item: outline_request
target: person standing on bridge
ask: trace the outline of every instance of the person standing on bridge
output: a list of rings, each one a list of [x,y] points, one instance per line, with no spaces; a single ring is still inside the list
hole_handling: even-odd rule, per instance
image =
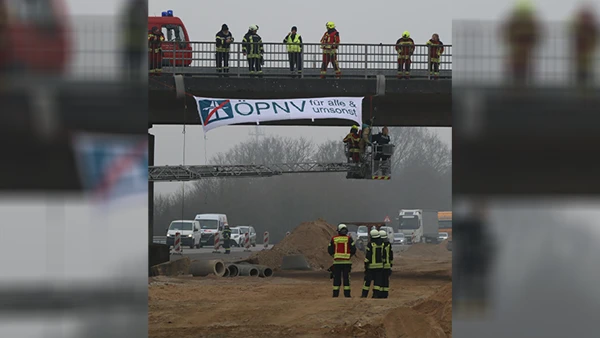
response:
[[[225,73],[227,77],[229,72],[229,56],[231,43],[233,43],[234,39],[229,29],[227,24],[223,24],[221,29],[222,30],[216,33],[216,64],[218,73]]]
[[[381,298],[383,282],[384,248],[384,244],[377,229],[373,228],[370,232],[371,237],[371,241],[368,245],[365,254],[365,262],[368,267],[373,283],[373,294],[372,298]]]
[[[332,238],[328,247],[328,253],[334,258],[333,267],[333,297],[337,298],[339,295],[343,277],[344,291],[344,297],[348,298],[351,297],[350,276],[352,265],[351,257],[356,254],[356,249],[355,242],[349,234],[346,224],[338,224],[338,234]]]
[[[439,78],[440,70],[440,57],[444,51],[444,47],[442,42],[441,42],[437,33],[434,33],[432,37],[426,44],[429,50],[429,69],[430,79],[432,78],[436,80]]]
[[[302,54],[303,44],[302,37],[297,32],[297,27],[293,26],[290,33],[284,38],[283,43],[286,44],[289,60],[290,66],[290,70],[292,77],[296,77],[297,74],[301,74],[302,70]]]
[[[518,4],[514,11],[505,25],[504,30],[506,33],[505,38],[508,48],[509,74],[511,74],[512,80],[515,84],[523,85],[526,84],[530,76],[531,71],[532,55],[540,40],[540,31],[539,24],[531,4],[528,0],[521,0]]]
[[[410,76],[411,56],[413,55],[415,48],[415,44],[408,31],[404,31],[401,38],[397,40],[395,48],[397,52],[398,56],[398,71],[397,78],[400,79],[403,77],[409,80]]]
[[[230,254],[231,243],[231,230],[228,224],[226,224],[222,233],[223,239],[223,246],[225,249],[225,254]]]
[[[327,22],[326,25],[327,30],[324,34],[320,42],[321,44],[321,48],[323,51],[323,60],[321,70],[321,77],[322,79],[326,78],[327,70],[329,63],[331,63],[335,71],[336,78],[341,78],[341,71],[338,64],[337,57],[337,51],[340,43],[340,39],[339,32],[337,31],[333,22]]]
[[[258,75],[261,78],[263,73],[262,68],[262,62],[263,58],[264,50],[262,39],[257,33],[258,29],[259,29],[258,25],[250,25],[248,31],[245,35],[243,39],[242,46],[242,52],[247,58],[249,66],[250,76]]]
[[[383,251],[383,269],[382,284],[380,292],[380,298],[388,298],[389,290],[389,280],[390,278],[393,259],[393,254],[392,245],[387,235],[387,231],[383,230],[380,230],[379,233],[383,241],[384,246]]]
[[[148,33],[148,47],[149,69],[150,73],[160,74],[162,71],[162,44],[165,39],[164,35],[158,27],[154,26]]]

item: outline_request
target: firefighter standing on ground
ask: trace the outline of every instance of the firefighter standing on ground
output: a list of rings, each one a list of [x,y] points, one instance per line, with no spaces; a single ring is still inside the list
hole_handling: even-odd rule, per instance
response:
[[[149,67],[150,73],[155,73],[157,74],[162,72],[162,44],[165,39],[164,35],[158,27],[154,26],[148,33],[148,49]]]
[[[388,238],[387,233],[384,229],[379,231],[380,236],[383,240],[384,247],[383,250],[384,259],[383,268],[383,274],[382,287],[380,291],[380,298],[388,298],[389,290],[389,280],[390,278],[393,259],[393,253],[392,246]]]
[[[574,45],[573,48],[575,52],[575,69],[576,79],[579,84],[590,84],[593,80],[593,67],[594,53],[598,45],[599,33],[598,25],[592,8],[583,7],[576,17],[576,21],[573,27],[573,35],[572,40]]]
[[[508,34],[505,35],[505,42],[508,46],[509,52],[508,58],[509,66],[509,73],[513,81],[517,84],[525,84],[530,75],[532,54],[539,41],[539,24],[529,1],[521,1],[516,8],[506,24],[504,31]]]
[[[361,298],[367,298],[371,285],[373,281],[372,271],[370,269],[369,265],[365,260],[364,267],[364,282],[362,290]],[[371,232],[369,234],[369,240],[366,246],[369,247],[373,239],[371,235],[375,233]],[[372,228],[375,229],[375,227]]]
[[[292,76],[302,73],[302,54],[303,44],[302,37],[297,32],[297,27],[293,26],[290,33],[285,37],[283,41],[286,45],[287,48],[290,66],[290,71]]]
[[[374,229],[370,230],[371,241],[368,245],[365,254],[365,262],[367,266],[373,282],[373,298],[381,298],[382,293],[381,293],[384,283],[383,279],[384,255],[384,245],[378,230]]]
[[[360,153],[359,144],[360,140],[359,133],[359,127],[355,125],[352,126],[349,134],[344,138],[343,142],[347,144],[349,153],[349,157],[351,158],[353,163],[358,163],[360,160],[360,156],[359,151]]]
[[[225,227],[222,233],[223,239],[223,246],[225,249],[225,254],[230,254],[231,242],[230,244],[231,238],[231,230],[229,227],[229,225],[225,225]]]
[[[259,29],[258,25],[250,25],[248,31],[245,35],[243,39],[243,45],[242,49],[244,56],[247,56],[249,67],[250,75],[252,76],[257,75],[261,78],[263,73],[262,68],[262,62],[264,50],[262,39],[257,33],[258,29]]]
[[[341,78],[341,71],[338,64],[337,57],[337,52],[340,42],[339,32],[335,28],[335,24],[332,22],[327,22],[326,25],[327,30],[324,34],[320,42],[321,44],[321,49],[323,49],[323,60],[321,70],[321,77],[323,80],[326,76],[328,64],[331,63],[335,71],[336,78]]]
[[[431,39],[427,41],[427,45],[429,49],[429,70],[430,78],[438,79],[440,74],[440,58],[444,51],[443,43],[439,40],[439,35],[437,34],[433,34]]]
[[[223,24],[221,29],[222,30],[216,33],[216,64],[218,73],[229,73],[229,56],[231,44],[234,42],[234,39],[227,25],[228,24]]]
[[[338,235],[333,237],[328,247],[328,253],[334,258],[333,269],[333,297],[338,297],[343,277],[344,291],[344,297],[351,297],[350,276],[352,265],[351,257],[356,254],[356,247],[354,241],[351,236],[348,235],[348,230],[346,224],[338,224]]]
[[[404,75],[404,78],[408,79],[410,78],[410,74],[411,56],[413,55],[415,48],[415,44],[408,31],[404,31],[401,38],[397,40],[395,48],[397,52],[398,56],[398,73],[397,78],[401,79]]]

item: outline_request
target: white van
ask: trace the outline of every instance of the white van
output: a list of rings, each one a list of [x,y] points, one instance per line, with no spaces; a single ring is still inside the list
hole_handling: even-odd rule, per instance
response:
[[[214,245],[214,236],[217,232],[221,233],[224,229],[224,225],[228,225],[227,216],[224,214],[198,214],[194,219],[200,223],[201,239],[202,245]]]
[[[179,232],[181,236],[181,246],[188,246],[193,249],[194,247],[199,248],[202,246],[201,242],[200,223],[195,220],[176,220],[171,222],[170,226],[167,229],[166,240],[166,244],[170,246],[174,246],[175,235]]]

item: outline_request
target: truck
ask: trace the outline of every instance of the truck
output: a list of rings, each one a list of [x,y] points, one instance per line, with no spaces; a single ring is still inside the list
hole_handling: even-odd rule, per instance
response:
[[[429,211],[427,210],[423,212],[423,237],[425,243],[430,243],[437,244],[439,241],[439,236],[438,215],[437,211]]]
[[[403,233],[405,236],[407,244],[412,244],[421,242],[423,237],[423,209],[401,209],[399,212],[398,223],[398,232]]]
[[[438,222],[439,230],[448,233],[450,240],[452,237],[452,211],[439,211],[438,214]]]
[[[165,36],[165,40],[162,44],[163,64],[164,67],[189,67],[192,62],[193,49],[190,43],[190,38],[186,26],[180,18],[174,15],[173,10],[168,10],[161,13],[161,16],[148,16],[148,28],[149,32],[153,27],[159,28]]]

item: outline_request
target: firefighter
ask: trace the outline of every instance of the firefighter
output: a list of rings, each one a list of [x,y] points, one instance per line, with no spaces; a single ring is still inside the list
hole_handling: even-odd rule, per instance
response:
[[[530,75],[532,54],[534,50],[537,46],[540,39],[539,28],[539,24],[532,7],[529,1],[521,1],[515,9],[505,26],[505,41],[508,46],[509,53],[508,58],[509,70],[508,72],[512,81],[517,84],[525,84]]]
[[[386,145],[390,143],[389,129],[387,127],[383,127],[381,132],[377,134],[372,136],[372,142],[377,145],[374,147],[376,148],[375,157],[375,171],[379,170],[381,166],[381,162],[385,162],[385,161],[389,160],[390,156],[383,154],[383,145]],[[388,174],[386,166],[382,166],[382,175],[386,175]]]
[[[230,225],[225,225],[224,229],[222,233],[223,241],[223,246],[225,249],[225,254],[230,254],[231,242],[230,244],[231,238],[231,230],[229,226]]]
[[[243,39],[242,49],[244,56],[247,56],[249,66],[250,76],[257,76],[262,77],[263,72],[262,69],[262,62],[263,58],[264,50],[262,39],[257,33],[258,29],[259,29],[258,25],[250,25],[248,31],[245,35]]]
[[[346,145],[347,143],[349,155],[348,158],[351,158],[353,163],[359,163],[360,159],[359,148],[360,137],[359,136],[359,127],[355,125],[351,127],[350,132],[343,140]]]
[[[593,68],[594,52],[598,46],[599,32],[599,28],[592,8],[587,7],[583,7],[578,14],[572,31],[573,37],[571,39],[574,45],[572,49],[575,51],[575,69],[576,79],[578,83],[583,85],[592,83],[593,79]]]
[[[426,44],[429,49],[429,71],[430,79],[435,79],[436,81],[439,77],[440,71],[440,57],[444,51],[444,47],[442,42],[441,42],[437,33],[436,33],[432,35],[432,37]]]
[[[398,56],[398,71],[397,78],[399,79],[403,78],[408,79],[410,78],[410,74],[411,56],[413,55],[415,48],[415,44],[408,31],[404,31],[401,38],[397,40],[395,48],[397,52]]]
[[[230,32],[227,24],[223,24],[220,31],[216,33],[216,65],[218,73],[225,73],[225,74],[229,73],[229,54],[231,45],[234,41],[234,39],[231,32]]]
[[[364,282],[362,290],[361,298],[367,298],[368,296],[369,290],[373,281],[373,278],[369,263],[368,264],[365,260],[364,267]],[[369,235],[369,240],[367,244],[368,248],[373,239],[371,236],[374,232],[370,232]]]
[[[388,298],[389,290],[389,281],[391,274],[391,269],[393,265],[393,251],[392,246],[387,235],[387,231],[383,230],[379,231],[380,236],[383,240],[384,246],[383,255],[384,253],[383,276],[383,280],[381,292],[381,298]]]
[[[348,235],[348,230],[346,224],[338,224],[338,234],[332,238],[328,248],[328,253],[334,258],[333,267],[333,296],[334,298],[339,296],[340,289],[343,277],[344,291],[344,297],[351,297],[350,279],[350,275],[352,264],[351,257],[356,254],[356,247],[354,241],[351,236]]]
[[[149,67],[150,73],[159,74],[162,72],[162,44],[165,39],[164,35],[157,26],[153,26],[148,35],[148,49]]]
[[[290,70],[292,77],[297,77],[295,76],[302,73],[302,56],[303,44],[302,37],[297,32],[297,27],[293,26],[288,34],[283,41],[287,48],[290,66]]]
[[[320,42],[321,44],[321,49],[323,49],[323,60],[321,70],[321,77],[323,80],[326,76],[327,70],[329,63],[331,63],[335,71],[336,78],[341,78],[341,70],[340,70],[337,58],[337,51],[340,43],[340,39],[339,32],[337,31],[333,22],[326,22],[326,28],[327,30],[324,34]]]
[[[383,280],[383,258],[384,244],[377,229],[373,229],[370,231],[371,241],[368,245],[365,254],[365,262],[368,266],[371,277],[373,281],[373,294],[372,298],[381,298],[382,294]]]
[[[146,0],[129,0],[126,5],[126,27],[124,43],[124,63],[126,67],[124,74],[130,80],[139,80],[143,78],[142,75],[143,70],[142,66],[144,61],[144,51],[143,36],[147,29],[147,15],[148,9]]]

